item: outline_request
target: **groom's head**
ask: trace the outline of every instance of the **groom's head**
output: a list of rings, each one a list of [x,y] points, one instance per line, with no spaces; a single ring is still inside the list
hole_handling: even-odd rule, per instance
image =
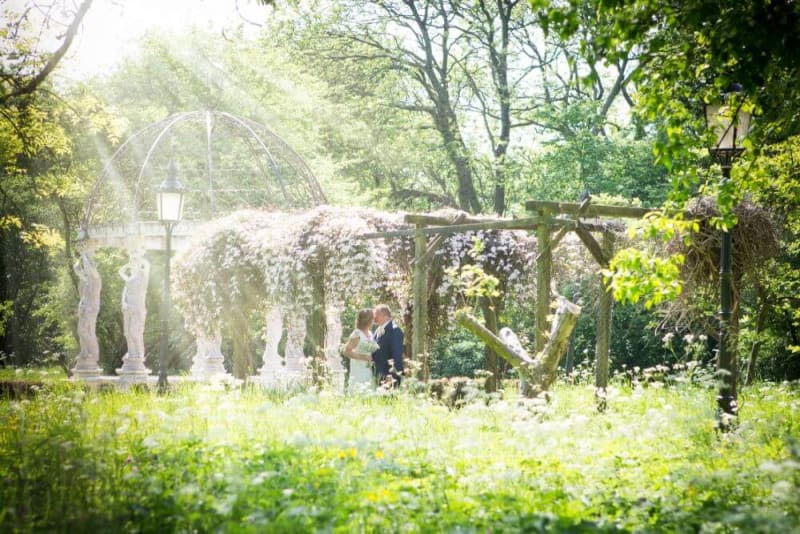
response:
[[[390,308],[384,304],[380,304],[375,307],[374,311],[374,315],[375,323],[379,325],[383,325],[390,320],[392,316]]]

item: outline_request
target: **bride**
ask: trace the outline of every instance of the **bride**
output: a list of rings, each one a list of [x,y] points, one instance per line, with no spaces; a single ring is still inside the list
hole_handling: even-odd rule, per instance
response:
[[[373,339],[370,329],[373,323],[373,311],[369,309],[363,309],[357,314],[355,329],[350,336],[343,352],[350,359],[349,384],[352,387],[358,384],[362,387],[374,385],[372,366],[372,353],[379,347]]]

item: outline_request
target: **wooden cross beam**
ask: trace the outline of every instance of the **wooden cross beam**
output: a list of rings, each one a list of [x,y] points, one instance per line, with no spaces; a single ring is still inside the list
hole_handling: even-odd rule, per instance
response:
[[[611,259],[606,257],[599,243],[594,238],[589,230],[584,227],[582,223],[579,222],[574,230],[577,235],[585,245],[596,261],[603,267],[607,267],[610,260]]]
[[[428,226],[445,226],[454,224],[454,220],[446,217],[426,214],[409,213],[404,216],[404,221],[409,224]],[[488,220],[469,216],[468,214],[462,212],[456,217],[459,218],[461,223],[475,223]]]
[[[554,250],[562,239],[571,228],[567,226],[562,226],[559,230],[553,237],[548,244],[548,249],[540,251],[536,259],[537,262],[541,260],[543,256],[547,253],[547,250]],[[589,206],[592,198],[588,195],[580,204],[575,217],[576,224],[581,216],[582,217]]]
[[[585,215],[591,217],[635,218],[639,219],[652,212],[661,211],[656,209],[627,206],[620,206],[598,205],[594,204],[589,206],[585,209]],[[576,216],[582,204],[577,203],[559,202],[541,201],[529,201],[525,204],[528,211],[536,211],[547,210],[553,213],[558,213],[563,215]]]
[[[425,227],[420,229],[425,235],[448,234],[471,231],[492,230],[535,230],[542,221],[539,217],[508,219],[490,219],[479,222],[470,222],[468,217],[463,224],[454,224],[446,219],[438,218],[442,226]],[[581,221],[582,226],[590,231],[623,230],[624,226],[618,222],[595,220]],[[403,237],[414,236],[417,230],[413,229],[397,230],[362,234],[356,237],[364,239]],[[547,224],[558,227],[566,226],[570,229],[574,230],[578,224],[573,220],[556,218],[547,219]]]
[[[445,234],[437,234],[428,245],[424,253],[419,257],[415,258],[414,262],[420,262],[427,264],[444,241],[445,237]],[[463,222],[467,217],[465,213],[460,213],[449,223],[452,225],[457,225]]]

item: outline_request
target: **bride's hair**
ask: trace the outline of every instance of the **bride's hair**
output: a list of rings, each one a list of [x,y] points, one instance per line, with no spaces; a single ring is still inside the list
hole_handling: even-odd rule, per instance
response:
[[[355,328],[360,329],[368,328],[371,324],[373,320],[373,311],[370,309],[362,309],[358,314],[356,319]]]

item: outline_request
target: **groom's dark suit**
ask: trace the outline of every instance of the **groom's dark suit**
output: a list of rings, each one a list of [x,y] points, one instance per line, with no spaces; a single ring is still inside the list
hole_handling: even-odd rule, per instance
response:
[[[403,363],[403,344],[404,336],[403,331],[390,320],[385,326],[383,334],[377,337],[376,341],[380,347],[372,354],[375,365],[375,373],[379,385],[387,375],[391,374],[395,381],[395,385],[399,385],[401,378],[401,374],[404,368]],[[392,361],[395,372],[390,372]]]

